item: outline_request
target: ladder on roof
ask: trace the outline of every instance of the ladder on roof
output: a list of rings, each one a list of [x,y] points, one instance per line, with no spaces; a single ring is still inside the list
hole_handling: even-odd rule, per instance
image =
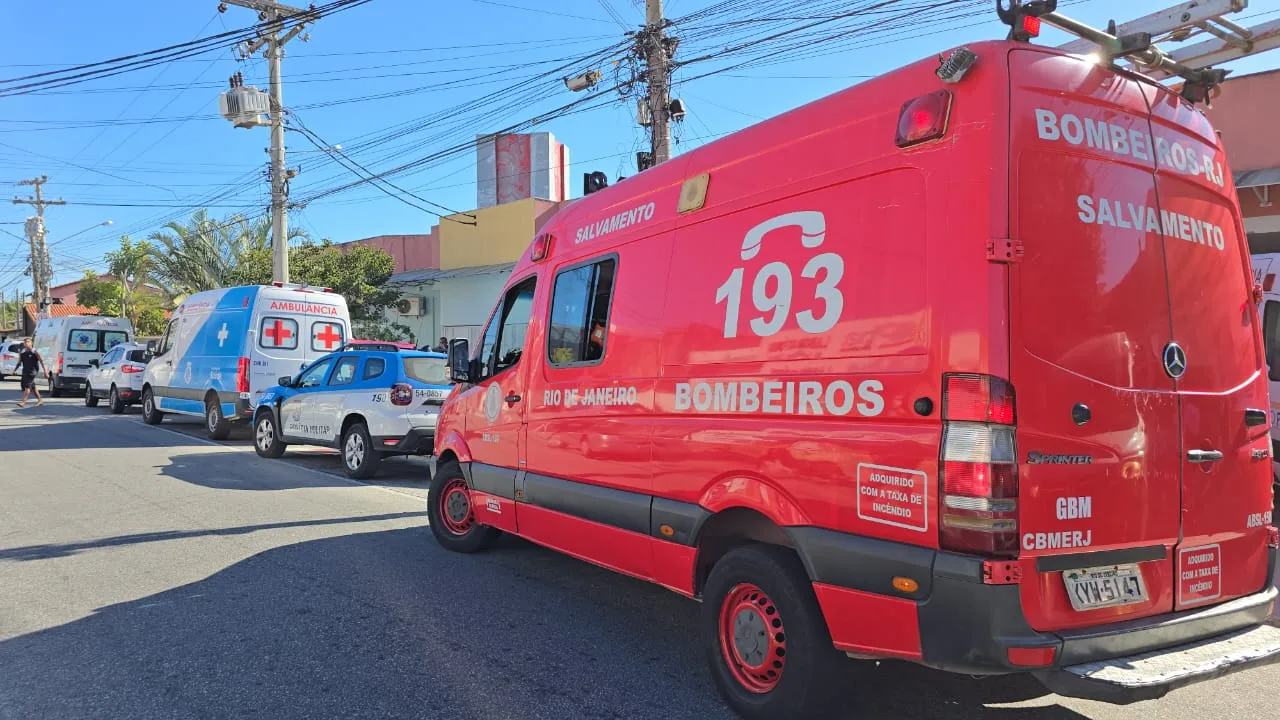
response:
[[[1035,18],[1081,38],[1058,47],[1074,53],[1097,53],[1108,62],[1127,61],[1149,77],[1158,80],[1179,77],[1184,80],[1183,96],[1193,102],[1208,102],[1210,91],[1224,80],[1229,71],[1212,68],[1216,64],[1246,57],[1280,47],[1280,19],[1246,28],[1224,17],[1248,8],[1248,0],[1191,0],[1119,25],[1112,21],[1104,32],[1055,12],[1058,0],[1010,0],[1008,9],[1002,0],[997,0],[997,10],[1002,20],[1011,26],[1010,39],[1027,41],[1032,34],[1026,30],[1026,18]],[[1207,40],[1169,52],[1157,47],[1157,43],[1179,43],[1205,35],[1213,36]]]

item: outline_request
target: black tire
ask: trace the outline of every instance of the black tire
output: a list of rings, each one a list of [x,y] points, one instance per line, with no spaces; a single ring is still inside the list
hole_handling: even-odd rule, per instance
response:
[[[92,385],[86,384],[85,390],[84,403],[87,408],[96,408],[99,403],[99,399],[93,394]]]
[[[834,646],[805,568],[791,549],[760,544],[740,547],[726,553],[714,566],[704,586],[700,635],[718,689],[731,707],[748,720],[814,719],[831,717],[840,695],[841,673],[850,663]]]
[[[121,414],[125,411],[126,403],[120,397],[116,386],[112,385],[109,392],[108,401],[111,414]]]
[[[364,423],[354,423],[342,434],[340,448],[344,469],[347,476],[356,479],[366,479],[372,477],[377,471],[378,465],[381,459],[381,454],[375,448],[367,427]]]
[[[143,390],[142,405],[143,410],[142,419],[146,424],[155,425],[159,424],[164,418],[164,412],[158,409],[155,402],[154,395],[150,387]]]
[[[438,466],[430,483],[427,503],[430,530],[439,545],[452,552],[470,553],[485,549],[493,544],[501,534],[500,530],[476,522],[470,507],[465,478],[457,462],[451,461]]]
[[[217,398],[206,399],[205,414],[205,424],[208,438],[212,440],[224,440],[229,437],[231,430],[231,424],[223,415]]]
[[[274,459],[281,457],[284,453],[287,446],[281,439],[275,423],[274,412],[263,409],[255,419],[253,432],[255,452],[261,457]]]
[[[48,388],[47,393],[52,398],[59,398],[63,396],[63,391],[57,384],[55,375],[51,373],[48,377]]]

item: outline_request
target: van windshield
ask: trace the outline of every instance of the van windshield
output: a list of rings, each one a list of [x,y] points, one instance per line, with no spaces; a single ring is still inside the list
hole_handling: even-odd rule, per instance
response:
[[[441,385],[447,385],[451,382],[448,375],[447,361],[443,358],[403,358],[406,375],[411,378],[428,384]]]

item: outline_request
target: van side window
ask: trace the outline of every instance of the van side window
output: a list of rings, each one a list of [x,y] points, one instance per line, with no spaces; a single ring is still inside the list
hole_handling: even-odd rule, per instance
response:
[[[298,345],[298,323],[294,319],[268,316],[263,316],[259,333],[259,345],[264,348],[287,349],[296,349]]]
[[[556,277],[552,302],[550,326],[548,332],[548,358],[553,366],[600,362],[603,357],[607,332],[610,303],[617,259],[608,259],[562,271]]]
[[[344,356],[339,360],[334,372],[329,382],[329,386],[335,386],[351,384],[355,379],[356,371],[359,361],[358,357],[350,356]]]
[[[384,373],[386,364],[384,358],[371,357],[366,360],[362,377],[365,380],[373,379],[379,377]]]
[[[492,318],[484,336],[480,358],[482,366],[480,379],[491,377],[517,364],[523,352],[524,343],[531,313],[537,277],[530,277],[510,289],[503,299],[498,311]]]
[[[1264,342],[1264,350],[1270,381],[1280,381],[1280,301],[1267,300],[1264,306],[1263,320]]]

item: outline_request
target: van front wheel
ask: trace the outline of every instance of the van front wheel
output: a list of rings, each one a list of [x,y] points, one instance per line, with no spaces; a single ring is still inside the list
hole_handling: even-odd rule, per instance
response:
[[[152,388],[146,388],[143,392],[142,405],[143,409],[142,418],[146,424],[157,425],[163,420],[164,412],[158,409]]]
[[[439,466],[429,484],[428,499],[428,520],[430,529],[437,542],[448,550],[461,553],[471,553],[484,549],[493,544],[500,534],[499,530],[476,522],[471,506],[471,500],[468,487],[460,467],[456,462],[451,461]]]
[[[830,718],[842,684],[839,675],[848,662],[834,646],[804,567],[791,550],[771,545],[747,545],[728,552],[714,566],[703,590],[701,640],[710,663],[713,677],[724,699],[743,717],[752,720]]]

